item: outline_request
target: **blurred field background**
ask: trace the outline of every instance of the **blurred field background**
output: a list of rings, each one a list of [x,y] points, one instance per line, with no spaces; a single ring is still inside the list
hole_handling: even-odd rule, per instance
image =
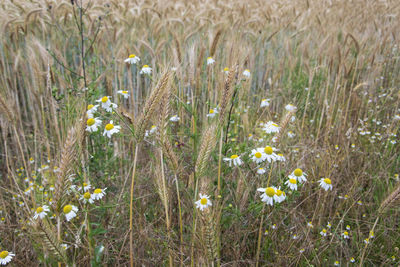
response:
[[[147,1],[97,1],[5,0],[0,2],[0,249],[16,253],[9,266],[334,266],[398,266],[400,241],[399,186],[400,159],[398,139],[400,122],[399,2],[387,0],[361,0],[177,1],[171,0]],[[110,139],[102,135],[104,124],[98,133],[85,132],[85,107],[108,95],[119,106],[111,113],[98,110],[103,123],[110,120],[121,126],[121,131]],[[251,161],[250,150],[269,145],[278,148],[287,160],[283,162],[263,165],[267,172],[262,175],[257,174],[258,165]],[[263,204],[257,189],[270,183],[285,188],[287,197],[284,202],[270,206]],[[82,204],[79,187],[88,182],[93,188],[107,188],[105,197],[90,205]],[[308,181],[296,191],[287,190],[284,183],[296,167],[308,174]],[[274,141],[260,129],[260,122],[275,121],[282,129]],[[213,205],[202,212],[195,207],[200,193],[209,195]],[[77,217],[67,223],[62,208],[69,203],[79,207]],[[42,220],[32,220],[37,206],[50,205],[50,213]],[[223,159],[238,154],[245,163],[231,168]],[[331,191],[321,190],[318,180],[329,176],[333,187]],[[139,63],[131,65],[123,62],[132,53],[141,58]],[[139,72],[145,64],[152,68],[152,75],[143,75]],[[127,100],[117,94],[117,90],[127,90],[130,96]],[[288,103],[297,107],[295,114],[284,109]],[[218,107],[219,113],[213,118],[207,116],[210,110]],[[144,137],[153,124],[157,129],[155,134]],[[269,107],[260,107],[261,99],[269,99]],[[181,117],[177,123],[168,120],[174,115]],[[208,66],[207,57],[212,57],[216,62]],[[250,78],[243,75],[244,69],[250,70]],[[350,239],[343,238],[344,230],[348,232]],[[319,232],[327,230],[326,238]]]

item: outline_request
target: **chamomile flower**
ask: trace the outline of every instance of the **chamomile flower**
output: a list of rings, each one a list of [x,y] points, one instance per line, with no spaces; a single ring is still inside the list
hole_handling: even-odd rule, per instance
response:
[[[78,208],[76,206],[68,204],[64,206],[63,211],[67,220],[68,221],[69,221],[75,217],[76,217],[77,214],[76,213],[78,212]]]
[[[307,225],[309,228],[313,228],[313,225],[311,221],[307,223]]]
[[[273,196],[274,200],[276,203],[280,203],[284,201],[286,199],[286,195],[285,192],[280,189],[280,187],[276,188],[274,186],[275,191],[275,195]]]
[[[144,65],[141,70],[140,73],[141,74],[149,74],[149,76],[152,72],[152,67],[151,69],[148,65]]]
[[[97,109],[99,105],[97,105],[89,104],[87,107],[87,116],[88,118],[92,118],[93,117],[95,112],[97,112]]]
[[[111,122],[109,123],[105,126],[105,129],[103,133],[103,136],[108,136],[106,137],[111,138],[112,135],[119,132],[120,130],[120,126],[115,126],[113,123],[113,121],[109,121]]]
[[[279,161],[283,162],[286,161],[285,156],[284,158],[283,154],[279,154],[281,153],[277,154],[276,155],[276,160]]]
[[[264,107],[268,107],[270,105],[269,101],[271,100],[269,99],[262,99],[260,106],[261,108]]]
[[[293,178],[291,178],[284,183],[292,190],[297,190],[297,180]]]
[[[372,231],[370,231],[369,238],[372,239],[375,237],[374,234],[374,232]]]
[[[295,135],[292,131],[288,131],[287,135],[288,135],[289,138],[291,138],[295,137]]]
[[[218,115],[218,109],[216,108],[212,109],[210,109],[208,115],[207,113],[207,117],[213,118],[213,116],[214,118],[217,113]]]
[[[0,252],[0,265],[5,265],[9,263],[15,255],[14,253],[6,251],[7,250],[4,250]]]
[[[334,264],[334,266],[340,266],[340,265],[339,261],[335,261]]]
[[[94,132],[98,131],[98,129],[102,122],[99,118],[88,118],[86,124],[87,124],[86,131],[90,132]]]
[[[244,76],[248,78],[251,76],[250,70],[249,69],[245,69],[243,73],[243,77]]]
[[[260,167],[259,169],[258,167],[257,173],[261,175],[265,173],[266,171],[264,168]]]
[[[229,74],[229,68],[227,67],[226,66],[223,70],[223,71],[225,74]]]
[[[265,161],[266,156],[265,153],[261,152],[257,149],[253,149],[251,152],[250,156],[253,161],[253,162],[257,163],[257,164],[262,162]]]
[[[63,243],[64,244],[59,245],[65,250],[66,250],[70,247],[68,245]]]
[[[94,203],[94,201],[92,197],[92,194],[90,192],[86,192],[80,197],[80,201],[81,199],[85,204],[90,203],[90,204]]]
[[[269,121],[265,124],[263,124],[263,131],[264,131],[268,134],[275,133],[279,132],[280,128],[277,124],[272,121]]]
[[[297,109],[297,107],[291,104],[289,104],[285,106],[285,109],[290,112],[295,112]]]
[[[322,230],[320,233],[321,236],[326,237],[327,235],[327,231],[325,228],[323,229]]]
[[[47,205],[43,205],[43,206],[38,207],[35,212],[33,219],[37,220],[35,219],[39,218],[42,219],[48,214],[46,213],[50,211],[50,210],[48,206]]]
[[[257,191],[264,193],[259,197],[263,200],[262,201],[269,205],[273,206],[274,198],[276,191],[274,187],[269,187],[265,188],[258,188]]]
[[[151,130],[146,130],[145,135],[145,137],[147,137],[156,132],[157,128],[155,125],[152,125],[150,129]]]
[[[332,190],[332,188],[331,179],[327,178],[321,178],[319,181],[320,185],[325,191]]]
[[[275,149],[269,146],[267,146],[263,148],[257,148],[257,151],[264,154],[264,160],[266,160],[270,163],[276,161],[277,159],[277,155],[273,152],[274,150]]]
[[[130,96],[128,91],[124,90],[119,90],[116,92],[124,97],[124,99],[128,99],[129,97]]]
[[[178,122],[180,119],[181,118],[177,115],[173,115],[175,116],[172,116],[169,120],[173,122]]]
[[[208,195],[204,195],[200,193],[199,195],[200,199],[199,200],[195,202],[197,208],[201,210],[202,211],[210,206],[212,206],[212,202],[210,200]]]
[[[351,257],[350,260],[351,263],[354,263],[355,261],[354,257]]]
[[[327,228],[331,229],[332,226],[330,222],[327,223]]]
[[[91,184],[89,183],[84,182],[82,186],[83,187],[79,187],[79,190],[82,190],[82,188],[84,192],[86,192],[90,190],[91,188]]]
[[[233,163],[234,166],[239,166],[243,163],[239,156],[235,154],[231,155],[228,159],[228,157],[223,159],[224,161],[229,162],[229,166],[231,167]]]
[[[208,57],[207,60],[207,65],[211,65],[215,63],[215,61],[212,57]]]
[[[369,244],[369,238],[365,238],[367,239],[364,239],[364,242],[365,244]]]
[[[31,157],[30,159],[29,157],[29,162],[32,164],[35,162],[33,157]]]
[[[345,230],[342,234],[343,238],[345,239],[349,239],[350,237],[349,238],[349,233],[346,231]]]
[[[108,112],[112,112],[113,109],[117,108],[117,106],[116,104],[111,102],[110,100],[110,96],[105,96],[101,98],[95,101],[99,103],[100,103],[102,108],[106,110]]]
[[[128,58],[124,60],[125,63],[132,64],[137,64],[140,60],[141,59],[134,54],[130,54]]]
[[[301,183],[303,183],[307,181],[306,176],[308,175],[299,168],[295,169],[289,176],[289,178],[292,178],[297,180]]]
[[[97,189],[96,188],[91,196],[92,199],[95,200],[99,200],[105,196],[105,191],[107,188],[102,189],[98,188]]]

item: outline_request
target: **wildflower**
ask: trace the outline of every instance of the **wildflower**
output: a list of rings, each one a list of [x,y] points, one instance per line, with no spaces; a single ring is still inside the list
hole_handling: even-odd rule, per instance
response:
[[[273,187],[275,190],[275,195],[273,197],[275,202],[280,203],[284,201],[286,199],[286,195],[284,191],[280,190],[280,187],[277,188]]]
[[[346,225],[346,230],[350,230],[352,228],[348,225]]]
[[[299,252],[302,253],[306,250],[303,248],[304,249],[300,249]]]
[[[199,208],[202,212],[203,210],[208,208],[208,206],[212,206],[212,204],[210,200],[209,201],[209,197],[208,195],[204,195],[200,193],[199,196],[200,196],[200,200],[196,201],[195,203],[197,208]]]
[[[178,122],[180,119],[181,118],[177,115],[173,115],[175,116],[172,116],[169,120],[173,122]]]
[[[267,171],[265,169],[261,167],[262,168],[258,168],[257,173],[261,175],[265,173]]]
[[[252,140],[253,138],[253,134],[249,133],[248,136],[248,140]]]
[[[105,96],[95,101],[101,103],[101,107],[107,111],[108,112],[112,112],[113,109],[117,108],[117,106],[116,104],[111,102],[109,98],[111,97],[109,96]]]
[[[327,228],[331,229],[331,225],[332,226],[330,222],[327,223]]]
[[[29,160],[30,163],[33,164],[35,162],[33,157],[30,157]]]
[[[334,266],[339,266],[340,265],[339,261],[335,261],[334,264]]]
[[[124,99],[128,99],[129,97],[129,92],[124,90],[119,90],[116,92],[124,97]]]
[[[274,198],[273,198],[276,193],[275,189],[272,187],[269,187],[265,188],[258,188],[257,191],[262,192],[264,193],[259,197],[261,197],[263,202],[267,203],[267,204],[272,206],[273,204]]]
[[[291,138],[295,137],[295,135],[292,131],[288,131],[287,135],[288,135],[289,138]]]
[[[70,247],[68,245],[63,243],[64,244],[59,245],[65,250],[66,250]]]
[[[291,178],[284,183],[292,190],[297,190],[297,180],[293,178]]]
[[[350,237],[349,238],[349,233],[346,231],[345,230],[342,234],[343,238],[345,239],[349,239]]]
[[[313,228],[313,225],[311,221],[309,222],[308,222],[307,226],[311,228]]]
[[[253,159],[253,162],[257,163],[257,164],[262,162],[264,161],[266,157],[265,153],[261,152],[257,149],[253,149],[251,152],[251,156],[250,154],[252,161]]]
[[[0,252],[0,265],[5,265],[9,263],[15,255],[14,253],[6,251],[7,250],[4,250]]]
[[[279,132],[280,128],[277,124],[272,121],[271,121],[267,122],[267,123],[263,125],[263,130],[268,134],[272,133],[276,133]]]
[[[79,190],[82,190],[82,188],[84,192],[88,191],[92,188],[91,187],[90,183],[86,183],[84,182],[82,186],[82,187],[79,188]]]
[[[276,229],[276,224],[273,224],[272,227],[272,229]]]
[[[97,188],[97,190],[96,188],[91,196],[92,199],[95,200],[100,200],[105,194],[105,190],[108,188],[103,189]]]
[[[134,54],[130,54],[128,58],[123,61],[126,63],[133,64],[137,64],[140,60],[141,59]]]
[[[248,78],[251,76],[250,70],[249,69],[245,69],[243,73],[244,76]]]
[[[293,178],[297,180],[301,183],[306,182],[307,180],[306,178],[307,174],[303,172],[300,168],[295,169],[292,173],[292,174],[289,175],[289,178]]]
[[[263,148],[258,148],[257,151],[263,153],[264,155],[264,161],[265,159],[270,163],[277,160],[277,156],[273,151],[275,150],[272,147],[268,146],[267,146]]]
[[[351,263],[354,263],[355,261],[354,257],[351,257],[350,260]]]
[[[76,206],[68,204],[69,205],[64,206],[63,211],[66,217],[67,221],[69,221],[75,217],[76,217],[76,213],[78,212],[78,208]]]
[[[152,134],[157,130],[157,127],[154,125],[152,125],[150,129],[151,130],[146,130],[145,135],[147,137]]]
[[[87,116],[88,118],[92,118],[95,112],[97,112],[97,109],[99,105],[97,105],[89,104],[87,108]]]
[[[49,167],[48,165],[41,165],[41,168],[38,169],[39,172],[44,171],[50,168]]]
[[[96,118],[90,118],[86,120],[88,121],[87,122],[86,125],[87,123],[86,131],[90,132],[94,132],[98,131],[98,127],[101,125],[102,121],[100,119]]]
[[[355,144],[353,142],[351,145],[351,148],[355,148]]]
[[[362,201],[358,200],[360,201],[357,201],[358,206],[359,205],[362,205],[363,204]]]
[[[374,232],[372,231],[370,231],[369,238],[373,239],[374,237]]]
[[[320,231],[321,236],[326,237],[327,235],[327,231],[324,227],[324,229],[322,229],[321,233]]]
[[[229,68],[227,67],[226,66],[223,70],[223,71],[225,74],[229,74]]]
[[[326,191],[331,190],[332,190],[332,186],[331,181],[329,178],[321,178],[319,182],[321,187]]]
[[[81,196],[80,200],[82,200],[85,204],[90,203],[90,204],[94,203],[94,201],[92,197],[92,194],[90,192],[86,192]]]
[[[277,154],[276,155],[276,160],[278,161],[282,161],[282,162],[286,161],[285,156],[284,158],[283,154],[279,154],[281,153]]]
[[[152,71],[152,67],[151,69],[148,65],[144,65],[141,70],[140,73],[141,74],[148,74],[150,75]]]
[[[211,65],[215,63],[215,61],[212,57],[208,57],[207,60],[207,65]]]
[[[112,135],[119,132],[120,130],[120,126],[115,126],[113,123],[113,121],[109,121],[111,122],[109,123],[105,126],[105,131],[104,129],[103,136],[107,135],[106,136],[109,138],[111,138]]]
[[[271,100],[269,99],[262,99],[260,106],[261,108],[264,107],[268,107],[270,105],[269,101]]]
[[[364,239],[364,242],[365,244],[369,244],[369,238],[365,238],[367,239]]]
[[[297,109],[297,107],[291,104],[289,104],[285,106],[285,109],[290,112],[295,112]]]
[[[233,156],[232,154],[229,158],[225,158],[222,160],[229,162],[229,166],[231,167],[233,162],[234,167],[235,166],[239,166],[243,163],[239,156],[235,154]]]
[[[218,113],[218,109],[216,108],[212,109],[210,109],[208,115],[207,113],[207,117],[213,118]]]
[[[34,219],[36,220],[38,218],[42,219],[48,214],[46,213],[50,211],[50,210],[48,206],[45,205],[41,206],[37,208],[33,218]]]

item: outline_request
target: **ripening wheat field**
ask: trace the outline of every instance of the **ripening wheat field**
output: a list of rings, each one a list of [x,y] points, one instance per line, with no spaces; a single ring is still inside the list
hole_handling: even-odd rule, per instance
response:
[[[1,0],[0,8],[0,265],[23,266],[398,266],[400,262],[400,150],[399,146],[400,110],[400,3],[396,0],[135,0]]]

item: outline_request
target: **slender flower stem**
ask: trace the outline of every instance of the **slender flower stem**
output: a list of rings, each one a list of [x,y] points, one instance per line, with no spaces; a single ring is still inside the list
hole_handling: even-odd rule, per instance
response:
[[[131,185],[130,196],[130,211],[129,209],[130,215],[130,228],[129,226],[130,234],[130,266],[133,267],[133,199],[134,185],[136,169],[137,157],[139,144],[136,144],[135,151],[134,160],[134,164],[133,168]]]

